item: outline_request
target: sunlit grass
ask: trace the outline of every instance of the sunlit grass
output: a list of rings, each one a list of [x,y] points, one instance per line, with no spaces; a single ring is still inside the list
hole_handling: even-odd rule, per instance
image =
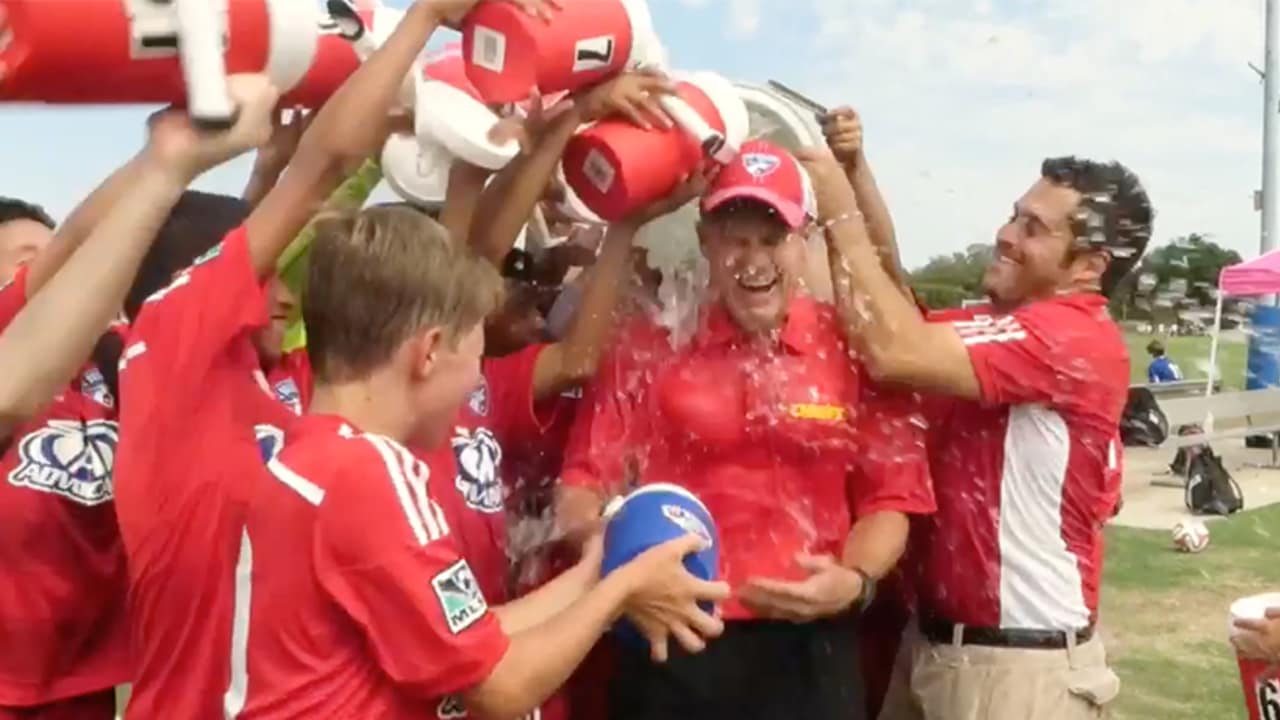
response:
[[[1113,716],[1121,720],[1236,720],[1244,716],[1243,698],[1235,658],[1227,640],[1227,612],[1233,599],[1280,589],[1280,563],[1275,552],[1275,539],[1280,536],[1280,506],[1245,513],[1212,525],[1211,546],[1198,556],[1174,552],[1167,532],[1114,527],[1107,530],[1108,550],[1103,587],[1101,621],[1111,660],[1124,685]]]

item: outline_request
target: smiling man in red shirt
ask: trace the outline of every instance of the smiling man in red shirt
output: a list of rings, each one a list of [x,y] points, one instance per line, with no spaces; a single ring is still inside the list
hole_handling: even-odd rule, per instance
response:
[[[832,158],[815,154],[806,157],[824,214],[839,219],[828,226],[837,302],[870,370],[880,378],[940,393],[929,404],[931,466],[937,487],[938,511],[919,535],[919,633],[908,642],[902,663],[881,718],[942,720],[1028,717],[1069,720],[1098,717],[1120,689],[1095,630],[1102,565],[1103,527],[1116,506],[1119,488],[1117,426],[1127,395],[1129,361],[1123,335],[1107,313],[1107,298],[1139,260],[1151,234],[1152,206],[1136,176],[1123,166],[1068,157],[1045,160],[1039,180],[1015,203],[1013,214],[997,234],[994,259],[983,280],[990,306],[922,316],[883,270],[864,229],[857,199]]]
[[[656,663],[642,651],[622,647],[611,697],[611,718],[701,717],[842,719],[864,717],[853,639],[853,610],[869,601],[875,582],[895,565],[907,539],[907,515],[933,511],[920,423],[912,416],[910,399],[871,384],[849,356],[834,309],[811,299],[800,285],[806,267],[805,230],[814,218],[807,178],[794,157],[766,142],[751,142],[719,176],[703,200],[699,235],[709,266],[711,296],[697,333],[687,346],[673,348],[667,332],[645,317],[625,328],[584,400],[567,450],[559,512],[565,525],[589,521],[605,498],[635,485],[667,481],[685,486],[705,501],[718,526],[723,544],[720,572],[736,593],[724,609],[726,634],[699,656],[674,649],[667,663]],[[641,628],[649,627],[649,618],[633,618]]]

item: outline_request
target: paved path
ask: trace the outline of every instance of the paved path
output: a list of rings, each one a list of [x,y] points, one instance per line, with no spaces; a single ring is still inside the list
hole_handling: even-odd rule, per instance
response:
[[[1174,449],[1126,448],[1124,468],[1124,507],[1113,522],[1122,526],[1167,530],[1189,515],[1184,503],[1183,490],[1151,485],[1154,479],[1172,479],[1167,467],[1174,455]],[[1258,467],[1271,463],[1271,450],[1244,449],[1242,439],[1218,441],[1213,448],[1224,458],[1224,465],[1240,485],[1245,499],[1245,509],[1250,510],[1280,502],[1280,469]],[[1201,517],[1208,522],[1222,521],[1220,517]]]

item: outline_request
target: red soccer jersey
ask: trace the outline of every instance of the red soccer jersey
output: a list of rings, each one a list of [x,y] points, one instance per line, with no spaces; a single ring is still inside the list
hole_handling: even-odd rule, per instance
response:
[[[263,455],[273,451],[292,414],[271,396],[250,335],[269,320],[263,286],[252,269],[244,229],[239,229],[145,303],[133,327],[121,361],[121,438],[116,466],[116,507],[128,560],[130,583],[129,610],[136,677],[127,715],[131,718],[221,718],[235,653],[232,640],[232,614],[248,600],[247,587],[237,579],[237,564],[246,561],[249,549],[241,540],[250,478],[261,476]]]
[[[538,441],[543,426],[534,410],[533,375],[537,359],[545,346],[536,344],[507,357],[484,360],[481,385],[472,393],[461,411],[448,447],[420,454],[432,467],[456,467],[453,477],[432,487],[438,501],[452,522],[459,546],[474,570],[487,599],[494,604],[504,604],[510,597],[506,499],[508,488],[502,477],[507,465],[504,448],[527,446]]]
[[[252,502],[245,536],[252,553],[247,652],[243,675],[234,675],[227,709],[242,720],[298,718],[378,718],[382,720],[460,717],[460,707],[448,695],[473,687],[488,677],[507,650],[508,640],[487,605],[466,560],[462,558],[445,515],[427,491],[439,478],[400,444],[383,436],[361,433],[338,417],[308,416],[294,423]]]
[[[892,394],[867,382],[858,364],[851,362],[833,309],[803,296],[793,301],[778,343],[765,346],[742,335],[719,304],[711,307],[691,345],[673,351],[666,332],[644,318],[622,332],[580,408],[566,458],[563,483],[614,492],[625,490],[628,483],[674,482],[701,497],[719,528],[722,545],[720,576],[737,589],[753,576],[800,580],[804,573],[793,561],[798,552],[839,556],[854,519],[881,510],[928,514],[934,507],[923,440],[923,422],[908,395]],[[752,618],[747,608],[732,600],[723,609],[729,619]]]
[[[1105,297],[1094,294],[1073,294],[1035,303],[1002,316],[979,309],[941,314],[932,319],[951,322],[964,341],[980,385],[981,401],[948,400],[934,403],[931,413],[930,454],[939,510],[920,537],[923,571],[918,591],[923,612],[973,626],[1067,630],[1087,627],[1096,616],[1102,560],[1103,526],[1114,508],[1118,490],[1117,426],[1127,395],[1129,360],[1121,332],[1107,314]]]
[[[113,399],[97,368],[88,364],[40,414],[15,429],[0,460],[0,569],[0,707],[32,707],[110,688],[129,678],[128,638],[124,621],[125,563],[113,507],[112,471],[118,435]],[[0,293],[0,328],[6,327],[26,303],[26,267]]]

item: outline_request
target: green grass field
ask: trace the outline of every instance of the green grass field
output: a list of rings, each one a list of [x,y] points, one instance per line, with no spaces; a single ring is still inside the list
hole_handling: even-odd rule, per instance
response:
[[[1227,641],[1227,614],[1231,602],[1239,597],[1280,589],[1280,565],[1275,550],[1275,539],[1280,533],[1280,507],[1274,506],[1239,515],[1211,526],[1211,546],[1198,556],[1174,552],[1167,532],[1114,527],[1107,530],[1108,548],[1102,595],[1101,623],[1113,665],[1124,684],[1113,716],[1121,720],[1236,720],[1244,716],[1243,697],[1234,655]]]
[[[1179,337],[1161,337],[1167,353],[1181,369],[1186,379],[1196,379],[1208,377],[1210,342],[1208,337]],[[1245,382],[1245,373],[1247,354],[1247,344],[1240,342],[1222,342],[1219,347],[1219,375],[1222,380],[1224,389],[1243,389]],[[1131,333],[1126,336],[1131,360],[1131,383],[1147,383],[1146,371],[1150,358],[1145,349],[1154,335]]]

